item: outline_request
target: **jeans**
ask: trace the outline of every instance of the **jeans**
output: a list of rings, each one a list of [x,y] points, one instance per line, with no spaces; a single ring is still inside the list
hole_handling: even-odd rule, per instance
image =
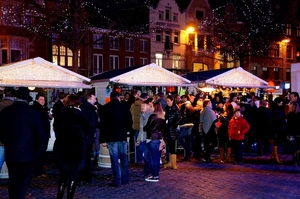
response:
[[[139,146],[136,146],[136,153],[137,153],[136,155],[138,164],[139,163],[144,162],[144,151],[146,144],[145,140],[144,142],[141,142]],[[139,130],[135,130],[135,135],[134,135],[136,139],[136,141],[138,136]]]
[[[4,146],[0,146],[0,172],[1,170],[5,159],[4,150]]]
[[[185,128],[180,128],[178,137],[178,141],[181,146],[185,149],[186,153],[186,158],[190,158],[191,152],[191,147],[192,131],[192,127],[187,127]]]
[[[241,140],[232,140],[232,147],[234,148],[232,148],[235,160],[235,162],[240,163],[242,162],[243,158],[242,143],[244,142]]]
[[[127,156],[127,142],[125,141],[120,141],[118,142],[109,142],[107,143],[110,156],[111,164],[112,169],[114,178],[113,184],[117,185],[126,184],[129,182],[129,172]],[[120,166],[119,168],[119,163],[118,161],[120,158]]]
[[[146,164],[144,165],[148,165],[148,167],[150,170],[150,172],[153,177],[157,177],[159,176],[160,164],[160,157],[161,155],[159,150],[159,146],[161,141],[159,140],[151,140],[151,141],[147,143],[147,148],[145,158],[146,160]]]

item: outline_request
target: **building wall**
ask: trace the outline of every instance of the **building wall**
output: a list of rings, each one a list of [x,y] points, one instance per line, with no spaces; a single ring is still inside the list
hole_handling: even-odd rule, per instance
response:
[[[150,7],[150,22],[151,44],[151,63],[154,63],[167,69],[170,69],[176,72],[177,71],[185,70],[185,57],[187,40],[185,31],[186,27],[185,14],[180,12],[180,10],[175,0],[160,0],[156,8]],[[161,58],[157,58],[155,54],[159,53],[163,56]],[[168,11],[169,13],[169,18],[165,16]],[[157,39],[158,35],[160,35],[160,40]]]

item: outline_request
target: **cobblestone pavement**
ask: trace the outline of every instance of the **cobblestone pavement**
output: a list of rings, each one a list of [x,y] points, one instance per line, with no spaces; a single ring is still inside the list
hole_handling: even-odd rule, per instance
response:
[[[285,162],[282,164],[275,164],[270,162],[270,156],[257,157],[254,153],[248,153],[244,154],[244,161],[242,165],[234,165],[230,163],[220,163],[216,160],[218,156],[216,152],[212,155],[214,159],[212,163],[204,163],[199,160],[193,159],[189,162],[179,162],[180,156],[178,156],[178,170],[174,170],[162,168],[160,172],[160,177],[159,182],[146,182],[141,175],[142,171],[142,166],[130,165],[131,179],[130,183],[117,188],[108,186],[112,179],[111,169],[107,168],[96,168],[95,172],[97,176],[93,184],[82,185],[78,187],[75,194],[75,198],[81,199],[112,198],[154,198],[158,199],[193,198],[244,198],[242,199],[253,198],[300,198],[300,166],[291,166],[291,155],[285,154],[280,154],[280,158]],[[33,178],[29,190],[31,194],[30,199],[51,199],[56,197],[56,186],[58,175],[58,171],[53,167],[47,171],[47,177],[39,178]],[[0,198],[8,198],[7,189],[8,179],[0,179]]]

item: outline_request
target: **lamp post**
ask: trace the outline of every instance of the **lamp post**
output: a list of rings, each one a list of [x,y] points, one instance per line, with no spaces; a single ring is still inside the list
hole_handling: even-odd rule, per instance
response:
[[[186,47],[185,52],[185,61],[186,59],[185,68],[186,72],[188,72],[188,64],[189,66],[192,62],[192,55],[193,47],[195,43],[196,38],[195,37],[196,37],[195,33],[195,29],[194,26],[187,26],[186,31],[185,29],[186,35],[186,39],[185,43]],[[190,35],[193,34],[195,35],[193,40],[192,42],[190,39]]]

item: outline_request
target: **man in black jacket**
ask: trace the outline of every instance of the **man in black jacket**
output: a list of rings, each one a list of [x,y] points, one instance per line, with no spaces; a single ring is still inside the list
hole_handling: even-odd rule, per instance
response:
[[[86,166],[82,172],[80,177],[83,178],[82,180],[88,183],[92,182],[93,170],[94,165],[95,157],[92,156],[93,146],[95,142],[96,133],[96,129],[99,128],[99,117],[97,112],[97,108],[95,105],[96,101],[96,97],[95,94],[91,93],[86,93],[85,96],[85,100],[81,106],[80,107],[80,108],[88,120],[90,125],[90,129],[88,137],[87,146],[87,156],[86,154],[87,159]]]
[[[110,159],[114,177],[114,181],[109,185],[111,186],[118,187],[122,184],[127,184],[129,181],[129,173],[127,155],[127,134],[130,130],[132,125],[132,118],[130,112],[126,106],[120,102],[119,92],[112,92],[110,96],[111,101],[104,105],[101,112],[100,116],[101,124],[100,142],[105,148],[107,145],[110,155]],[[120,169],[118,159],[120,159],[121,167]]]
[[[40,156],[41,152],[42,152],[41,145],[44,135],[42,121],[40,114],[34,109],[30,108],[27,100],[30,98],[28,88],[20,87],[17,91],[16,96],[17,98],[13,104],[3,109],[0,114],[0,138],[4,145],[5,149],[5,156],[7,165],[9,172],[9,198],[25,198],[26,193],[31,179],[35,159]]]

